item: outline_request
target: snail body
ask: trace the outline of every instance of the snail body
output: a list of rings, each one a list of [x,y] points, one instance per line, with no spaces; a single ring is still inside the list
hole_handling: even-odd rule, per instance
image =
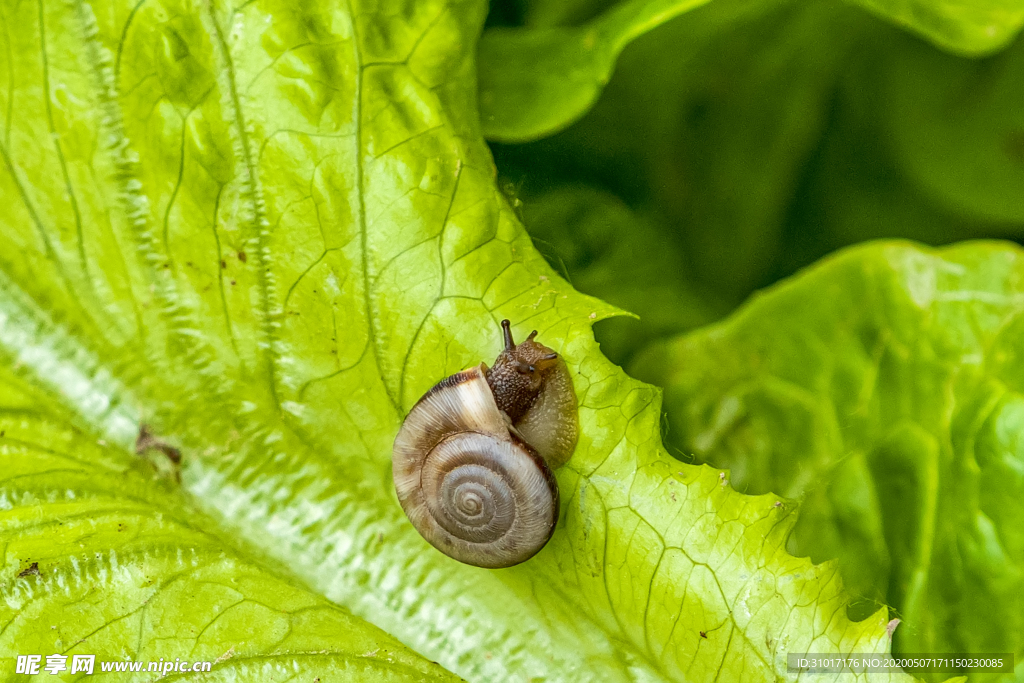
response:
[[[517,346],[512,339],[509,320],[502,321],[505,347],[491,368],[482,363],[441,380],[418,401],[406,418],[393,446],[393,474],[398,498],[409,519],[424,538],[442,552],[464,563],[491,568],[506,567],[528,560],[545,545],[553,533],[559,514],[558,488],[552,470],[569,460],[578,438],[577,401],[565,362],[548,347],[534,341],[535,332]]]

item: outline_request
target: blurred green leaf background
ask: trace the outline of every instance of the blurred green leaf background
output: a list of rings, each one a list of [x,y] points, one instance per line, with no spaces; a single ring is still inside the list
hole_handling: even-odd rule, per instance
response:
[[[1013,651],[1023,659],[1024,548],[1015,529],[1024,521],[1024,466],[1013,364],[1005,360],[1024,344],[1015,334],[1021,302],[1015,274],[1004,278],[998,262],[1018,259],[1024,219],[1024,41],[1016,37],[1024,15],[1021,3],[837,2],[833,0],[683,3],[580,1],[559,3],[493,1],[481,52],[481,116],[502,180],[542,255],[577,288],[637,315],[598,322],[594,330],[604,352],[636,377],[665,388],[665,444],[681,459],[732,468],[732,483],[750,493],[776,492],[801,501],[800,519],[789,550],[819,561],[838,556],[846,585],[857,598],[850,614],[863,616],[884,603],[903,622],[895,634],[894,651]],[[656,27],[644,25],[627,46],[620,38],[625,14],[641,22],[657,11],[670,18]],[[1002,239],[935,252],[891,239],[938,246],[980,239]],[[1005,680],[1024,680],[1024,664]]]
[[[935,245],[982,237],[1018,239],[1024,227],[1024,43],[978,45],[990,54],[974,58],[957,56],[855,5],[830,0],[741,2],[720,0],[681,15],[633,41],[624,51],[594,108],[557,134],[518,144],[491,142],[500,174],[522,203],[525,221],[540,250],[577,285],[593,277],[591,267],[615,270],[621,276],[582,290],[644,315],[632,326],[631,345],[598,331],[612,360],[625,363],[636,349],[670,331],[659,321],[674,317],[677,332],[727,313],[754,292],[845,246],[876,238],[908,238]],[[490,23],[523,23],[531,32],[590,21],[608,8],[601,2],[559,4],[561,14],[546,3],[492,3]],[[671,312],[659,314],[632,292],[639,283],[667,284],[637,256],[652,250],[671,263],[673,297],[660,299]],[[595,248],[555,246],[603,227],[621,239],[594,240]],[[635,253],[611,253],[621,241],[634,242]],[[622,240],[637,224],[640,238]],[[485,135],[490,111],[482,100]]]

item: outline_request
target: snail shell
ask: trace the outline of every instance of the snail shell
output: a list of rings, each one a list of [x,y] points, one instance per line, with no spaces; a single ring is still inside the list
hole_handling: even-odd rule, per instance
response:
[[[427,392],[410,411],[395,441],[393,457],[393,474],[399,501],[418,532],[440,551],[464,563],[490,568],[507,567],[527,560],[539,551],[551,537],[559,515],[559,493],[552,470],[569,459],[578,439],[577,401],[565,363],[550,349],[532,340],[536,332],[519,345],[513,344],[508,320],[504,321],[505,347],[492,368],[482,363],[444,379]]]

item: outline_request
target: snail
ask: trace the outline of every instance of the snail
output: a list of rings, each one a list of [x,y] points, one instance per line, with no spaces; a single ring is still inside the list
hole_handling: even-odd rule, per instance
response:
[[[425,393],[408,414],[396,438],[393,453],[393,475],[398,498],[408,518],[423,538],[448,556],[468,564],[491,569],[519,564],[536,554],[552,536],[559,514],[559,491],[552,471],[568,460],[576,446],[579,430],[576,397],[567,367],[557,352],[535,341],[536,330],[518,345],[514,344],[509,320],[502,320],[504,347],[491,369],[484,363],[447,377]]]

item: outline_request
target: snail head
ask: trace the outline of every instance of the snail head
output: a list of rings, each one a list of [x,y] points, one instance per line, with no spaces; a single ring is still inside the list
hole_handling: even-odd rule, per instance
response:
[[[519,420],[533,404],[542,387],[547,371],[554,367],[558,360],[558,354],[551,349],[535,341],[537,331],[533,331],[525,340],[518,344],[514,342],[510,327],[510,321],[506,319],[501,324],[503,332],[504,348],[496,359],[493,367],[488,369],[486,375],[499,408],[505,412],[514,423]]]

